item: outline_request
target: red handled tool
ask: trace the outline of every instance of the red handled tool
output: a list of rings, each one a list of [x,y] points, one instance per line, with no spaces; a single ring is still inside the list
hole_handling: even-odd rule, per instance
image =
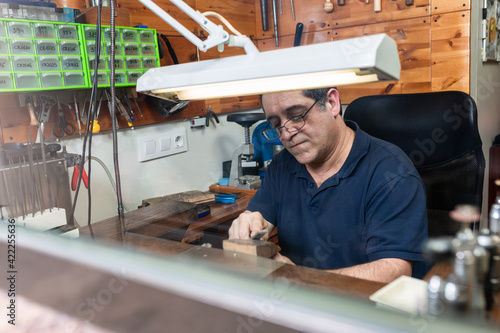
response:
[[[73,166],[73,173],[71,183],[71,188],[74,192],[75,191],[77,187],[80,176],[81,177],[86,188],[88,189],[88,177],[84,168],[84,166],[82,162],[82,159],[80,155],[75,155],[71,154],[72,156],[66,158],[67,160],[67,166],[69,167]],[[81,165],[81,169],[80,171],[80,167]]]
[[[80,176],[80,171],[78,165],[75,165],[74,168],[72,178],[71,187],[73,191],[75,191],[77,187],[78,179]],[[82,179],[86,188],[88,189],[88,178],[85,170],[83,166],[82,167]]]

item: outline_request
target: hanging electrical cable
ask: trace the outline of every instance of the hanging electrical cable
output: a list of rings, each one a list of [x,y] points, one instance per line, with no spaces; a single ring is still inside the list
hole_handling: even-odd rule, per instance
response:
[[[118,209],[118,216],[120,221],[122,237],[125,236],[123,203],[122,200],[121,185],[118,155],[118,148],[117,131],[115,103],[115,70],[114,66],[111,66],[110,71],[110,83],[111,97],[110,110],[112,122],[113,155],[115,174],[116,190]],[[110,19],[111,41],[111,46],[110,63],[114,65],[115,61],[115,0],[110,0]]]
[[[86,158],[87,142],[88,144],[88,156],[91,156],[92,137],[94,117],[97,105],[97,100],[98,96],[97,92],[98,84],[98,79],[97,81],[101,46],[101,23],[102,1],[98,3],[97,13],[96,32],[95,65],[91,90],[91,94],[88,112],[86,127],[83,143],[81,163],[79,167],[82,171]],[[87,169],[88,183],[88,219],[87,223],[90,227],[91,221],[92,200],[91,195],[91,164],[90,162]],[[80,173],[78,180],[72,207],[72,211],[70,217],[70,221],[74,221],[74,215],[77,201],[82,180],[83,173]],[[93,238],[93,234],[91,230],[91,235]]]

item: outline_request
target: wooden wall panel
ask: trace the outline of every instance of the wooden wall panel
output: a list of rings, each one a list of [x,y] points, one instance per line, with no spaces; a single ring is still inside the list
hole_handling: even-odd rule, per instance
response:
[[[432,87],[432,91],[447,90],[459,90],[468,93],[470,84],[470,11],[463,11],[439,15],[433,15],[431,23],[431,36],[432,62],[431,67]]]
[[[458,11],[470,10],[471,0],[432,0],[431,10],[431,14],[434,15],[453,12]]]
[[[344,28],[334,30],[334,39],[343,39],[376,34],[381,33],[385,33],[396,41],[401,63],[401,73],[400,80],[396,82],[389,82],[360,85],[339,88],[342,98],[343,103],[349,103],[353,100],[362,95],[414,92],[415,89],[421,90],[430,89],[431,84],[430,61],[430,34],[429,36],[430,23],[427,19],[425,22],[420,18],[400,21],[392,21],[383,23]],[[411,82],[411,85],[404,85]]]
[[[336,6],[332,14],[333,26],[335,28],[365,25],[376,23],[380,23],[411,18],[429,16],[429,0],[415,0],[413,6],[405,6],[405,0],[381,0],[381,12],[374,12],[374,0],[367,4],[364,0],[346,0],[346,5],[342,6]]]
[[[331,31],[317,31],[319,32],[306,33],[302,35],[301,41],[301,45],[307,45],[311,44],[327,42],[332,41],[332,35]],[[267,51],[277,49],[275,45],[275,38],[268,38],[266,39],[261,39],[256,41],[258,49],[263,52],[263,51]],[[293,47],[294,41],[294,35],[288,35],[280,37],[280,46],[277,48],[284,48]]]
[[[329,41],[327,37],[330,32],[333,40],[350,38],[381,33],[386,33],[396,41],[401,63],[401,76],[399,81],[361,85],[340,88],[343,103],[348,103],[361,95],[399,93],[412,93],[454,89],[469,93],[470,31],[470,0],[415,0],[413,5],[407,6],[405,0],[381,0],[381,12],[373,12],[373,1],[367,4],[365,0],[347,0],[343,7],[333,0],[334,10],[331,14],[324,13],[321,1],[312,3],[305,0],[295,0],[296,11],[303,11],[300,15],[304,22],[308,22],[307,31],[304,35],[307,39],[303,44],[309,44]],[[262,31],[259,0],[255,0],[256,12],[257,46],[262,51],[275,49],[272,14],[270,12],[269,29],[266,33]],[[286,13],[286,17],[280,17],[279,28],[280,48],[292,47],[293,41],[294,27],[291,13]]]
[[[277,0],[278,4],[278,32],[279,36],[295,35],[296,26],[300,21],[304,26],[303,33],[314,32],[331,29],[332,15],[323,11],[323,1],[298,0],[294,0],[295,22],[293,19],[290,3],[288,0],[282,0],[283,8],[283,15],[280,14],[279,5],[279,0]],[[268,0],[268,31],[262,31],[261,7],[259,0],[255,0],[256,34],[257,39],[263,39],[274,38],[274,23],[271,4],[273,0]]]
[[[209,11],[219,13],[239,32],[243,35],[253,38],[256,34],[255,11],[255,5],[254,0],[241,0],[237,1],[215,0],[196,0],[196,9],[202,13]],[[216,24],[222,25],[226,31],[229,31],[221,21],[215,18],[210,17],[210,20]]]
[[[150,28],[157,29],[157,31],[170,36],[180,36],[180,34],[174,29],[137,0],[120,0],[119,2],[123,8],[129,9],[131,26],[141,25],[145,25]],[[163,8],[166,12],[189,30],[193,32],[198,29],[198,25],[190,18],[168,0],[155,0],[155,2],[159,7]],[[196,2],[195,0],[184,0],[187,4],[193,8],[195,8]]]

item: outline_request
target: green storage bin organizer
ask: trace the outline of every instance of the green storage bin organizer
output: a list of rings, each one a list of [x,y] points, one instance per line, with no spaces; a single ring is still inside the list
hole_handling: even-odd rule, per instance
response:
[[[115,87],[135,86],[138,78],[146,71],[151,68],[159,67],[160,65],[158,46],[155,29],[136,28],[128,27],[115,27],[115,59],[114,63],[115,73]],[[111,42],[111,30],[109,26],[102,26],[101,35],[102,47],[100,55],[97,83],[99,87],[108,87],[110,83],[111,57],[110,59]],[[81,32],[84,40],[86,65],[89,70],[89,82],[93,82],[93,77],[95,65],[95,54],[96,26],[88,24],[81,24],[82,28]]]
[[[94,73],[96,45],[96,25],[25,20],[0,18],[0,92],[12,92],[46,90],[75,89],[91,88]],[[127,27],[115,27],[115,85],[118,87],[135,86],[138,78],[148,69],[160,66],[156,29],[151,29]],[[99,87],[110,87],[111,60],[110,53],[111,30],[109,26],[102,26],[101,47],[97,81]]]
[[[12,19],[0,18],[0,92],[50,90],[78,88],[91,88],[87,65],[84,57],[85,53],[80,24]]]

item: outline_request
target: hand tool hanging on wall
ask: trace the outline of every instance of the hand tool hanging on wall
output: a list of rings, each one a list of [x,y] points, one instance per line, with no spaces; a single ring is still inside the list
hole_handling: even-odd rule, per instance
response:
[[[79,177],[80,177],[80,171],[82,174],[82,179],[84,183],[84,185],[88,190],[88,177],[85,170],[84,165],[82,162],[82,159],[80,155],[77,155],[72,157],[68,163],[71,167],[72,164],[74,168],[72,178],[71,184],[71,188],[74,192],[76,190]]]
[[[32,134],[33,132],[31,128],[30,128],[27,140],[27,152],[29,164],[29,176],[31,203],[32,213],[33,218],[37,210],[36,209],[36,181],[33,170],[34,167]],[[30,116],[30,126],[37,130],[40,123],[36,118],[35,111],[36,97],[26,96],[26,105],[28,109]]]
[[[81,138],[81,129],[80,118],[78,105],[76,97],[76,94],[73,94],[73,99],[75,108],[75,112],[77,124],[78,130],[80,136]]]
[[[278,34],[278,20],[277,9],[277,5],[276,1],[278,0],[272,0],[272,6],[274,25],[274,30],[276,43],[276,47],[280,46],[279,45]]]
[[[374,11],[376,12],[380,12],[381,10],[381,0],[374,0]]]
[[[293,20],[294,21],[296,20],[295,16],[294,5],[293,0],[290,0],[291,7]]]
[[[298,24],[297,22],[296,28],[294,40],[294,45],[292,46],[299,46],[301,41],[301,38],[303,30],[303,24],[299,22]]]
[[[212,116],[215,119],[216,123],[219,123],[219,120],[217,116],[214,111],[211,110],[211,106],[209,106],[207,110],[206,120],[205,125],[207,127],[209,127],[210,119]]]
[[[332,4],[331,0],[326,0],[323,6],[323,8],[326,13],[330,13],[333,12],[334,8],[333,3]]]
[[[36,117],[35,112],[34,101],[33,101],[31,96],[27,95],[18,95],[19,101],[19,105],[22,106],[26,106],[27,109],[30,117],[30,126],[33,127],[37,127],[39,126],[39,122]]]
[[[260,0],[261,10],[262,27],[263,31],[268,31],[268,0]]]
[[[131,96],[134,102],[141,117],[143,117],[143,114],[133,93],[131,93]],[[128,94],[126,88],[125,91],[126,95],[127,93],[127,97],[128,99]]]
[[[56,100],[52,96],[46,95],[40,95],[40,100],[42,104],[42,108],[40,117],[39,121],[40,121],[39,131],[40,139],[42,160],[43,172],[45,183],[48,199],[49,212],[52,212],[52,203],[50,187],[47,171],[45,151],[44,136],[44,124],[48,122],[51,108],[56,104]]]
[[[345,4],[345,0],[338,0],[337,4],[338,2],[338,6],[344,6]]]
[[[81,104],[80,103],[79,110],[80,114],[80,118],[83,124],[86,125],[87,123],[87,119],[86,103],[89,97],[89,96],[86,91],[81,91],[83,92],[79,92],[79,100]]]
[[[130,100],[127,93],[126,88],[125,88],[121,90],[122,94],[122,102],[126,108],[130,117],[132,121],[135,121],[134,113],[132,107]]]
[[[92,133],[96,133],[100,132],[100,126],[98,122],[98,119],[102,103],[103,95],[104,95],[104,91],[102,91],[99,99],[99,103],[97,109],[93,122],[92,129]]]
[[[75,130],[75,129],[74,125],[73,125],[67,121],[64,115],[59,99],[60,98],[56,95],[57,104],[58,116],[58,122],[54,128],[53,130],[53,134],[58,138],[62,138],[65,134],[69,136],[74,134]]]

